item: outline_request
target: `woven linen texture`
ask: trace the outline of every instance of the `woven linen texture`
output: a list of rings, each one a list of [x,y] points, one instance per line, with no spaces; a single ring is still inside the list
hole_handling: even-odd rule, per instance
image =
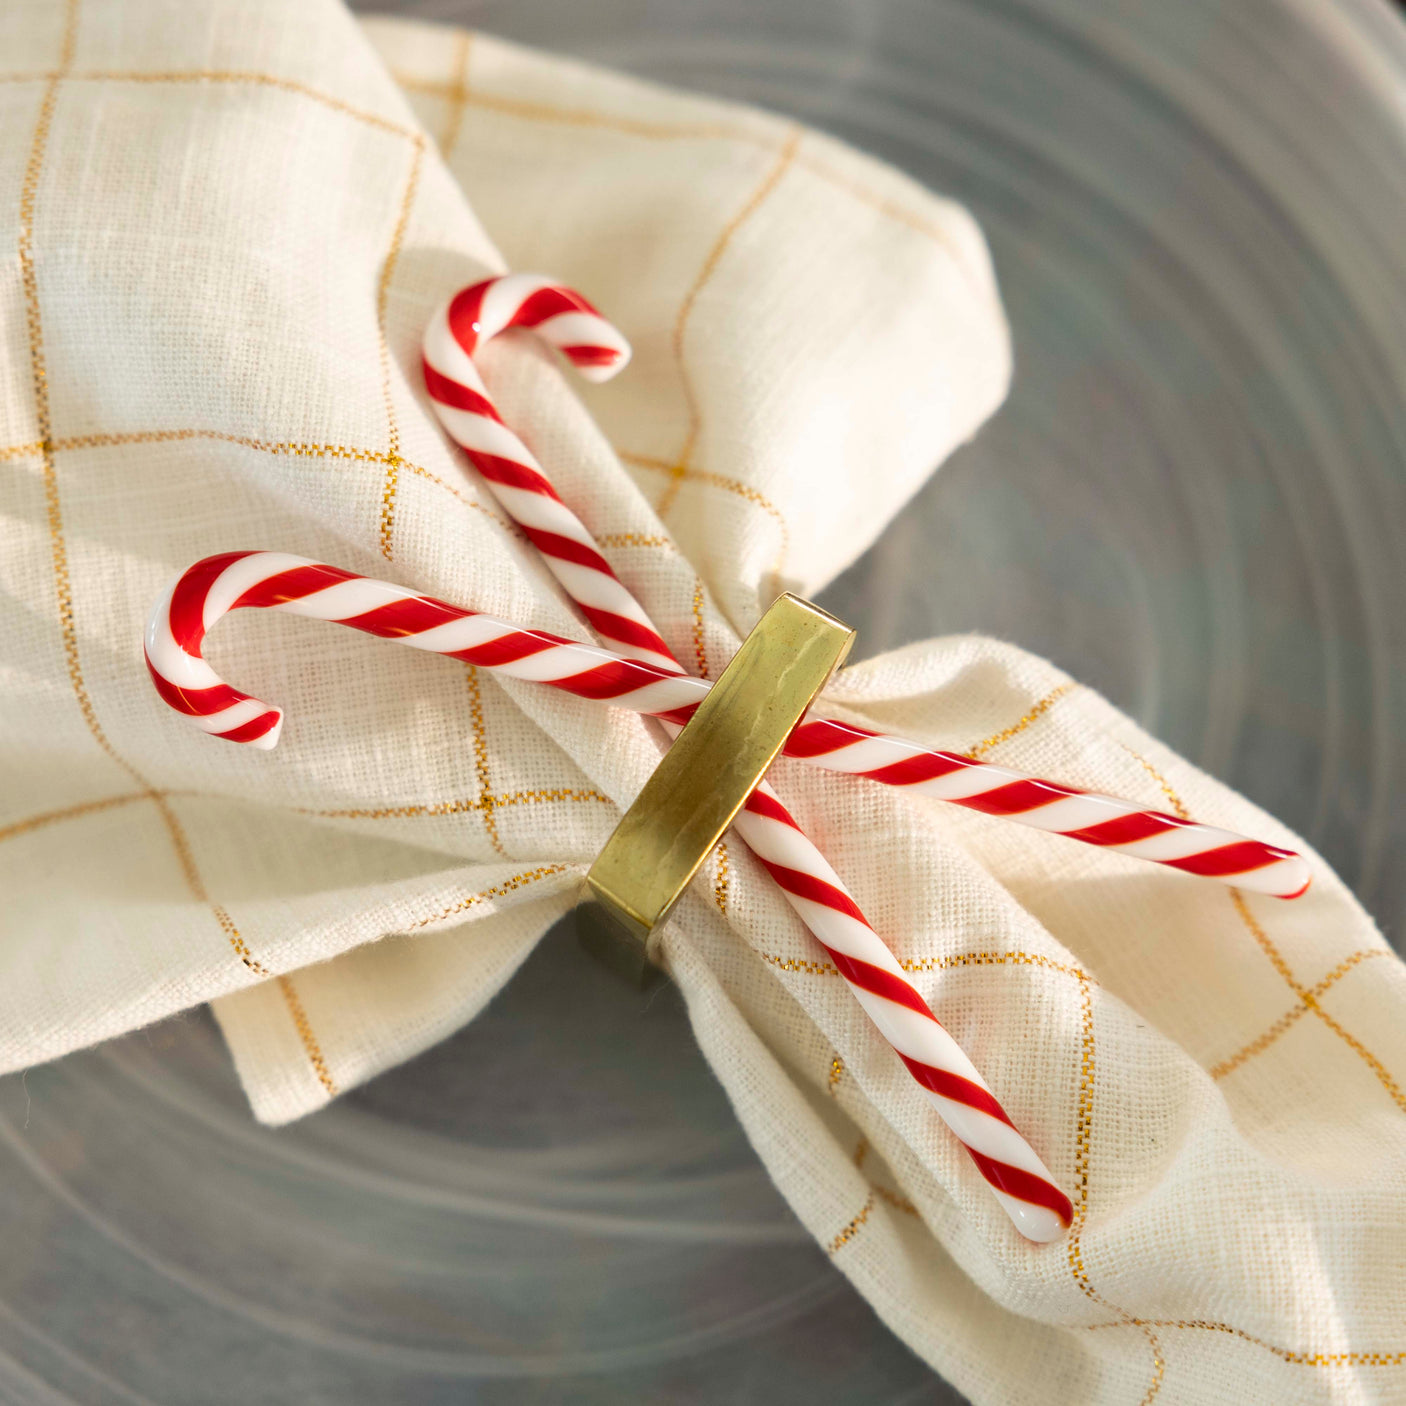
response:
[[[541,270],[581,287],[634,341],[637,361],[617,383],[583,391],[523,337],[504,338],[483,356],[491,390],[683,658],[714,676],[778,587],[817,591],[865,547],[946,454],[994,410],[1010,374],[1007,338],[982,238],[964,212],[837,143],[772,117],[651,87],[458,31],[352,19],[335,4],[44,0],[0,13],[0,290],[0,600],[5,630],[0,695],[0,1067],[19,1068],[212,1000],[257,1117],[286,1122],[441,1038],[477,1013],[579,891],[580,876],[659,753],[639,720],[317,624],[250,611],[221,625],[209,647],[217,668],[289,709],[284,741],[271,755],[210,742],[159,705],[140,665],[140,627],[166,579],[205,553],[247,546],[306,554],[573,637],[586,631],[440,434],[419,387],[417,341],[430,310],[457,286],[505,267]],[[1023,1242],[755,863],[725,843],[663,936],[705,1052],[772,1174],[804,1223],[898,1334],[977,1402],[1389,1401],[1406,1395],[1401,1276],[1406,1257],[1406,985],[1401,966],[1330,871],[1293,905],[1257,899],[939,804],[781,763],[776,784],[1076,1201],[1069,1239],[1041,1249]],[[1042,661],[990,640],[929,641],[845,671],[826,698],[844,716],[1287,843],[1295,838]]]

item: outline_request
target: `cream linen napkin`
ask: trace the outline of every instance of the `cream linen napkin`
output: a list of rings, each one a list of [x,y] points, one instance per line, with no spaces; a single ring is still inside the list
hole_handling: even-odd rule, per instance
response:
[[[684,657],[715,673],[780,583],[814,592],[848,562],[1004,393],[1007,343],[982,242],[966,215],[877,164],[787,123],[442,30],[378,22],[362,31],[331,2],[158,5],[154,0],[41,2],[0,13],[0,219],[4,219],[0,719],[0,1065],[15,1069],[212,999],[258,1117],[284,1122],[440,1038],[477,1012],[574,897],[581,873],[658,754],[639,721],[314,623],[249,612],[220,626],[209,649],[217,668],[289,709],[281,748],[268,755],[203,739],[158,705],[139,662],[140,622],[168,576],[204,553],[246,545],[318,556],[571,636],[585,631],[440,435],[417,384],[419,329],[447,292],[506,263],[575,282],[621,324],[638,353],[627,375],[582,397],[527,341],[506,339],[485,356],[493,392]],[[802,1220],[897,1333],[978,1402],[1386,1401],[1406,1392],[1402,1267],[1406,1260],[1406,978],[1367,919],[1330,871],[1296,904],[1255,899],[954,809],[782,763],[776,782],[1076,1201],[1072,1235],[1048,1248],[1024,1243],[748,855],[728,844],[668,928],[663,948],[705,1051],[770,1171]],[[826,705],[895,730],[1293,844],[1293,836],[1037,659],[991,641],[963,637],[919,645],[845,672]]]

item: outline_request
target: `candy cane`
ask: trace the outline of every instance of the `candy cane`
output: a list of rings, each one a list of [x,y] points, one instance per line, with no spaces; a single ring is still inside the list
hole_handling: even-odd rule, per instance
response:
[[[464,289],[434,315],[424,338],[423,374],[436,411],[447,432],[463,448],[504,509],[524,531],[590,623],[603,637],[626,645],[635,656],[674,669],[673,657],[640,605],[601,556],[594,539],[553,490],[543,470],[517,435],[504,424],[489,399],[472,355],[481,344],[510,327],[528,328],[559,350],[591,381],[607,380],[629,361],[629,344],[579,295],[534,275],[511,274]]]
[[[271,553],[229,553],[197,564],[170,588],[150,617],[147,661],[164,699],[210,734],[268,749],[276,744],[283,714],[223,684],[198,655],[206,624],[198,584],[238,561],[257,556],[243,568],[251,587],[280,575],[280,591],[324,590],[333,583],[356,581],[362,584],[338,597],[319,596],[319,611],[347,604],[347,616],[318,615],[513,677],[534,681],[680,725],[686,722],[712,683],[603,649],[532,630],[303,558]],[[910,790],[1107,848],[1279,897],[1294,897],[1307,886],[1308,867],[1300,855],[1211,826],[1139,808],[1129,802],[1034,778],[1016,771],[834,720],[807,718],[788,739],[785,754],[825,768]],[[245,577],[229,576],[207,622],[235,607],[258,605],[312,615],[314,604],[294,594],[279,602],[263,591],[236,600],[228,592]],[[1177,837],[1197,851],[1188,858],[1156,856],[1139,840],[1116,841],[1121,827]],[[1008,798],[1013,792],[1035,798],[1032,809],[1012,813]],[[1260,859],[1262,868],[1233,870],[1229,855]],[[439,629],[451,621],[470,621],[458,633]],[[1071,813],[1070,800],[1080,801],[1084,813]],[[184,621],[173,635],[171,620]]]
[[[1218,827],[1151,810],[1125,800],[1037,778],[962,754],[936,749],[839,720],[808,718],[790,735],[784,753],[820,767],[911,790],[973,810],[1193,874],[1286,900],[1303,895],[1312,880],[1306,859],[1294,852]]]
[[[225,553],[201,560],[171,583],[150,614],[145,639],[146,661],[159,695],[207,734],[265,749],[275,747],[282,729],[283,711],[225,683],[200,653],[207,630],[232,609],[259,607],[344,624],[360,631],[520,679],[544,683],[580,696],[681,723],[689,718],[710,684],[539,631],[525,630],[491,616],[459,608],[395,584],[364,577],[327,564],[284,553],[247,551]]]
[[[423,345],[424,374],[431,399],[447,431],[464,449],[506,512],[526,530],[556,578],[601,635],[635,659],[685,674],[645,612],[606,562],[589,532],[559,496],[525,444],[503,423],[487,396],[472,357],[484,340],[510,327],[530,327],[593,379],[604,379],[623,366],[629,348],[617,331],[576,294],[536,277],[518,275],[486,281],[460,292],[430,324]],[[942,1027],[834,872],[767,784],[761,784],[736,817],[733,827],[775,879],[792,907],[827,951],[855,995],[968,1152],[1021,1232],[1036,1240],[1050,1240],[1069,1224],[1071,1203],[1009,1119],[970,1061]],[[670,718],[665,725],[672,736],[680,724]]]
[[[258,607],[329,621],[506,674],[658,716],[677,729],[710,686],[707,682],[452,606],[414,591],[296,556],[266,552],[231,552],[201,560],[173,582],[152,612],[145,639],[147,664],[161,698],[209,734],[267,749],[277,744],[283,712],[224,682],[201,655],[205,635],[223,615],[234,609]],[[829,867],[768,788],[738,820],[742,834],[821,942],[872,1018],[965,1146],[1018,1227],[1031,1239],[1049,1240],[1068,1224],[1070,1203],[1005,1114],[975,1068],[935,1018]]]
[[[683,672],[639,605],[600,554],[590,533],[561,499],[524,443],[502,422],[487,395],[472,355],[489,338],[511,327],[530,328],[558,349],[590,380],[606,380],[629,361],[628,343],[579,295],[539,276],[515,274],[482,282],[458,293],[430,322],[423,348],[424,375],[434,408],[447,432],[462,446],[506,512],[523,527],[569,595],[604,638],[619,643],[630,656]],[[1306,861],[1291,851],[1105,795],[1046,781],[960,754],[925,747],[841,721],[806,721],[791,738],[785,751],[821,767],[909,788],[988,814],[1191,873],[1283,898],[1297,897],[1312,879]]]

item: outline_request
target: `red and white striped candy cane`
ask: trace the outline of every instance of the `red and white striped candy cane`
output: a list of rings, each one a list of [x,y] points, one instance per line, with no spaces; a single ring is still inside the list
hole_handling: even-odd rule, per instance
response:
[[[624,364],[628,349],[621,335],[578,295],[536,277],[511,275],[463,289],[430,323],[422,349],[427,390],[446,430],[464,449],[507,513],[524,528],[565,590],[600,634],[631,657],[685,674],[645,612],[606,562],[590,533],[558,495],[524,443],[505,426],[487,396],[472,356],[487,338],[511,327],[531,327],[593,379],[604,379]],[[828,953],[855,995],[968,1152],[1021,1233],[1039,1242],[1053,1239],[1070,1222],[1071,1204],[1027,1141],[1019,1134],[971,1062],[938,1021],[831,867],[765,782],[739,811],[733,827],[780,886],[787,900]],[[542,315],[549,308],[570,309],[568,314]],[[679,723],[665,721],[672,736]]]
[[[445,431],[461,445],[507,513],[523,527],[569,595],[603,637],[619,644],[628,654],[679,673],[682,669],[627,588],[620,582],[575,514],[564,504],[525,445],[502,421],[488,398],[472,355],[489,337],[512,327],[530,328],[560,350],[591,380],[605,380],[628,362],[629,349],[622,336],[579,295],[539,276],[514,274],[480,283],[460,292],[432,319],[423,348],[425,382]],[[840,721],[809,719],[789,739],[785,752],[825,768],[913,789],[967,808],[1282,899],[1301,895],[1312,878],[1305,860],[1294,852],[1116,798],[1036,778],[957,753],[937,750]]]
[[[1302,896],[1312,880],[1307,861],[1295,852],[1218,827],[1156,811],[1128,801],[1042,779],[958,753],[936,749],[839,720],[807,718],[789,738],[784,753],[823,768],[913,790],[973,810],[1238,887],[1285,899]]]
[[[834,770],[913,790],[1129,854],[1280,897],[1295,897],[1307,884],[1308,867],[1300,855],[1214,827],[1138,808],[1133,803],[1033,778],[1013,770],[833,720],[807,717],[787,741],[785,754]],[[405,637],[413,646],[451,654],[473,664],[679,724],[686,722],[711,683],[594,646],[578,643],[431,600],[405,588],[377,582],[300,558],[266,553],[235,553],[201,562],[186,577],[192,582],[243,556],[258,555],[264,562],[244,568],[256,576],[271,574],[274,561],[305,573],[293,582],[330,584],[334,579],[364,582],[339,599],[364,603],[359,629],[390,636],[412,627],[422,632]],[[221,685],[203,662],[170,654],[163,623],[172,607],[179,618],[187,608],[175,600],[152,615],[152,657],[166,659],[166,675],[152,667],[162,696],[211,734],[268,748],[276,742],[282,714]],[[1189,859],[1154,854],[1136,838],[1118,842],[1118,834],[1165,835],[1193,852]],[[474,619],[475,624],[453,632],[435,633],[424,622]],[[1014,815],[1007,810],[1011,793],[1036,800],[1032,809]],[[1261,861],[1258,869],[1235,871],[1226,855]],[[200,642],[191,620],[180,636],[187,645]],[[240,604],[273,604],[258,596]]]
[[[151,614],[145,640],[147,664],[161,698],[207,733],[268,750],[277,743],[283,712],[224,682],[201,656],[205,634],[229,610],[260,607],[342,624],[396,642],[659,717],[676,731],[710,686],[707,682],[460,608],[402,587],[286,553],[230,552],[199,561],[172,583]],[[1070,1205],[1026,1141],[1018,1134],[975,1068],[935,1018],[829,867],[768,788],[739,819],[739,830],[821,942],[868,1012],[964,1145],[1022,1233],[1035,1240],[1052,1240],[1068,1222]]]
[[[1300,855],[1214,827],[1139,808],[1129,802],[1036,779],[1012,770],[833,720],[807,717],[787,741],[785,754],[837,771],[911,789],[1057,833],[1082,820],[1071,837],[1276,896],[1293,897],[1307,887],[1308,867]],[[181,579],[187,586],[247,555],[262,558],[246,567],[252,581],[295,569],[305,574],[289,579],[292,585],[356,580],[365,583],[340,599],[362,605],[356,628],[391,637],[412,626],[421,632],[404,637],[412,646],[452,655],[466,662],[679,724],[686,722],[712,683],[617,654],[599,646],[573,642],[420,596],[407,588],[374,581],[302,558],[269,553],[230,553],[198,564]],[[161,696],[210,734],[268,749],[276,744],[282,713],[222,685],[199,657],[182,658],[185,648],[197,648],[205,626],[170,592],[151,616],[148,659]],[[1190,860],[1155,856],[1136,839],[1118,844],[1114,839],[1124,825],[1131,831],[1182,837],[1196,852]],[[1262,867],[1247,872],[1213,867],[1203,858],[1233,853],[1262,858]],[[1041,808],[1010,815],[999,798],[1016,789],[1045,798]],[[167,620],[172,611],[183,621],[181,651],[172,654]],[[436,633],[424,622],[447,623],[450,619],[476,622],[457,631]],[[941,788],[950,775],[972,790],[959,796]],[[280,606],[257,594],[238,604]],[[217,601],[214,618],[232,606]],[[242,577],[227,576],[226,592]],[[1067,803],[1079,801],[1082,815]]]
[[[594,539],[556,494],[541,467],[518,436],[503,423],[491,401],[472,357],[476,348],[508,328],[528,328],[564,354],[586,379],[606,380],[627,364],[631,350],[620,334],[579,295],[536,275],[510,274],[463,290],[436,313],[425,333],[422,371],[439,419],[489,485],[496,499],[535,545],[589,622],[603,637],[627,645],[636,656],[669,668],[673,658],[641,607],[601,556]]]
[[[159,695],[205,733],[265,750],[277,745],[283,722],[282,710],[225,683],[202,656],[206,632],[230,610],[255,607],[340,623],[363,632],[523,680],[547,684],[573,694],[681,723],[687,720],[711,685],[641,661],[627,660],[600,647],[572,642],[542,631],[523,629],[495,617],[461,608],[395,584],[366,577],[327,564],[282,552],[236,551],[212,556],[196,563],[172,582],[150,613],[145,638],[146,661]]]

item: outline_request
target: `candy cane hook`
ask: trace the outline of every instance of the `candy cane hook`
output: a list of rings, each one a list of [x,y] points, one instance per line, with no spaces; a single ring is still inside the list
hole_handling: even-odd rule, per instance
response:
[[[560,351],[586,379],[599,382],[611,378],[629,362],[630,348],[621,335],[583,297],[538,275],[511,274],[477,284],[460,292],[434,315],[424,335],[422,369],[435,412],[449,435],[461,446],[504,510],[520,526],[592,626],[605,638],[627,646],[632,654],[669,669],[678,668],[668,648],[637,601],[605,562],[592,536],[557,495],[543,469],[516,433],[504,424],[488,395],[472,355],[490,338],[512,328],[525,328]]]
[[[528,681],[542,682],[575,694],[669,720],[685,721],[709,687],[707,681],[673,675],[646,663],[627,660],[597,646],[579,644],[542,631],[527,630],[482,613],[465,610],[392,583],[364,577],[327,564],[284,553],[241,551],[210,556],[191,567],[170,584],[149,615],[145,638],[145,660],[161,698],[205,733],[265,750],[275,747],[282,732],[283,711],[224,682],[202,656],[203,638],[226,613],[240,608],[263,608],[344,624],[360,631]]]

